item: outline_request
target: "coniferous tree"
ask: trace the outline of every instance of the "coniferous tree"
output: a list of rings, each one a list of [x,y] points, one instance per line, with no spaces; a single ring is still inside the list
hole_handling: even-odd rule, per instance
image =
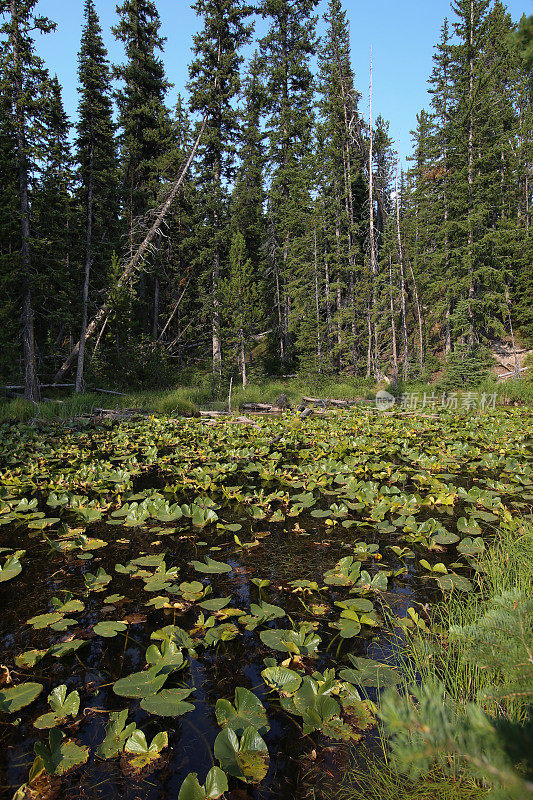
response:
[[[117,200],[116,186],[117,178],[117,165],[111,93],[111,75],[99,21],[93,0],[85,0],[85,22],[80,47],[78,72],[80,85],[79,117],[76,144],[79,180],[78,194],[85,221],[85,251],[83,255],[84,269],[81,312],[82,317],[76,379],[76,392],[83,390],[84,363],[91,271],[96,272],[97,283],[101,285],[103,277],[108,277],[108,266],[116,228]]]
[[[308,259],[312,252],[311,242],[307,241],[306,256],[302,251],[300,238],[309,233],[309,216],[312,169],[311,152],[312,148],[314,80],[309,60],[316,54],[316,18],[313,14],[318,0],[263,0],[260,6],[261,15],[270,22],[269,32],[261,41],[267,98],[267,120],[266,125],[269,141],[268,159],[271,182],[268,204],[269,208],[271,268],[274,276],[279,352],[282,365],[286,365],[291,360],[291,289],[297,289],[299,281],[294,282],[293,265],[302,266],[302,254]]]
[[[239,51],[249,38],[252,27],[245,22],[251,10],[244,0],[229,0],[222,4],[213,0],[197,0],[192,7],[203,20],[203,28],[194,38],[193,52],[195,57],[189,68],[190,107],[193,112],[199,112],[207,121],[198,159],[197,172],[203,207],[203,222],[199,237],[197,264],[203,278],[202,285],[211,324],[212,358],[213,379],[220,383],[222,371],[222,359],[220,325],[220,281],[223,257],[228,250],[228,182],[234,179],[236,146],[239,134],[239,117],[233,102],[240,90],[240,68],[243,58]]]
[[[59,81],[56,76],[49,81],[48,99],[43,109],[43,135],[38,155],[39,163],[39,179],[33,187],[31,213],[34,257],[39,266],[35,287],[35,300],[36,320],[35,333],[42,359],[48,360],[48,354],[55,341],[64,337],[72,322],[71,308],[75,285],[73,278],[73,244],[75,240],[75,211],[72,198],[74,181],[72,156],[69,137],[71,126],[64,109]]]
[[[335,309],[332,319],[336,335],[332,343],[337,369],[345,357],[355,366],[360,335],[358,318],[365,312],[361,303],[368,288],[368,280],[362,265],[363,241],[361,234],[361,224],[366,198],[363,160],[354,133],[361,129],[362,123],[358,111],[359,94],[354,85],[348,22],[340,0],[330,0],[325,16],[326,32],[319,51],[319,132],[322,192],[329,211],[325,246],[329,252],[327,305],[332,303]]]
[[[30,173],[33,159],[38,156],[39,137],[43,111],[48,99],[48,74],[41,59],[35,54],[33,36],[35,31],[46,34],[54,29],[55,24],[35,13],[36,0],[1,0],[0,5],[0,17],[4,18],[0,31],[3,36],[0,55],[3,74],[16,141],[19,210],[20,216],[20,260],[18,267],[22,288],[22,330],[25,397],[29,400],[36,400],[40,397],[35,340],[33,291],[37,266],[32,262],[30,215],[31,202],[30,193]]]

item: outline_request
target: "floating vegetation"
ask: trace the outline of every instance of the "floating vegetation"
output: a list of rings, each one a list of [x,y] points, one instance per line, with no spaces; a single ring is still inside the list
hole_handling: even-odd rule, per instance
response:
[[[527,512],[533,500],[532,416],[512,409],[473,416],[442,413],[427,418],[349,411],[328,419],[258,418],[253,425],[207,427],[194,420],[145,419],[92,429],[65,428],[60,437],[25,426],[0,428],[0,631],[5,669],[0,676],[0,712],[4,734],[1,759],[14,789],[42,785],[62,799],[98,783],[98,797],[157,797],[171,785],[181,800],[199,800],[258,785],[274,800],[304,795],[308,761],[340,775],[353,746],[374,724],[373,702],[382,688],[401,683],[393,642],[405,631],[424,637],[428,630],[427,606],[452,592],[475,592],[486,546],[502,522]]]

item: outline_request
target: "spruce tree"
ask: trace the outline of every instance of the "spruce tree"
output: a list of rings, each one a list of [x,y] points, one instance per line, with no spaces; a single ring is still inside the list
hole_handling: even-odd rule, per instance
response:
[[[332,320],[335,330],[333,349],[336,367],[340,368],[345,358],[355,368],[358,352],[360,318],[364,315],[365,284],[368,291],[367,279],[362,262],[363,242],[360,225],[364,211],[366,191],[364,173],[364,162],[354,134],[362,125],[358,110],[359,93],[355,90],[348,22],[340,0],[330,0],[325,16],[326,33],[320,45],[318,63],[319,112],[318,133],[321,189],[328,209],[325,244],[329,258],[327,283],[332,294],[326,300],[336,308]]]
[[[268,34],[260,41],[267,96],[267,117],[266,128],[269,140],[268,162],[271,181],[269,204],[271,268],[275,279],[275,300],[280,358],[284,366],[291,361],[292,293],[298,291],[301,278],[294,275],[293,264],[303,269],[301,237],[309,236],[309,215],[313,168],[312,157],[314,110],[313,105],[315,84],[310,62],[317,50],[316,29],[317,18],[313,13],[318,0],[261,0],[260,9],[263,18],[270,20]],[[310,239],[305,246],[307,264],[312,269],[312,245]]]
[[[240,68],[243,58],[239,51],[248,40],[251,33],[251,26],[245,22],[251,10],[244,0],[227,0],[222,4],[213,0],[197,0],[192,7],[203,20],[202,30],[194,38],[194,59],[189,68],[190,111],[200,113],[207,121],[197,163],[197,173],[202,195],[204,223],[198,248],[197,265],[202,275],[202,287],[211,323],[212,357],[213,378],[219,384],[222,372],[222,359],[220,325],[220,279],[223,259],[228,250],[227,232],[228,214],[228,183],[234,179],[236,146],[239,138],[239,117],[234,102],[240,90]]]
[[[30,212],[31,207],[30,186],[30,171],[33,165],[33,159],[37,158],[43,110],[48,98],[48,74],[41,59],[35,54],[33,37],[35,32],[50,33],[56,25],[49,20],[35,13],[36,0],[0,0],[0,16],[3,20],[1,27],[0,58],[6,91],[9,101],[9,113],[12,118],[16,141],[20,227],[20,253],[19,272],[22,289],[22,331],[25,398],[29,400],[39,400],[40,392],[37,371],[34,323],[34,305],[33,294],[36,271],[32,256]]]
[[[48,98],[43,110],[43,136],[38,150],[39,180],[35,181],[32,192],[32,247],[35,260],[39,267],[35,282],[36,340],[43,358],[48,358],[48,351],[56,340],[64,337],[72,322],[72,309],[75,284],[73,278],[75,267],[75,254],[73,250],[76,238],[73,192],[74,178],[70,139],[71,126],[63,105],[61,87],[55,75],[49,82]]]
[[[81,40],[78,73],[80,86],[79,119],[77,126],[76,148],[78,165],[78,195],[85,222],[85,246],[83,255],[84,269],[81,309],[81,327],[76,379],[76,392],[83,390],[84,362],[91,270],[96,271],[97,283],[101,285],[103,276],[107,277],[110,249],[114,244],[114,234],[116,230],[117,194],[115,187],[117,182],[117,164],[112,103],[111,74],[98,17],[93,0],[85,0],[84,16],[85,22]]]

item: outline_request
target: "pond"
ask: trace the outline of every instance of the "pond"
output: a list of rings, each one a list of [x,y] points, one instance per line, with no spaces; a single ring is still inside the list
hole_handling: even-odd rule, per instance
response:
[[[373,706],[378,688],[398,682],[399,647],[405,629],[426,626],[427,609],[450,591],[475,591],[484,545],[510,514],[530,514],[533,503],[532,414],[511,408],[477,415],[444,412],[428,417],[354,410],[323,419],[261,418],[250,424],[207,425],[199,420],[150,419],[91,427],[0,427],[0,795],[10,797],[24,784],[19,797],[190,799],[225,794],[238,800],[325,797],[344,772],[356,746],[375,737]]]

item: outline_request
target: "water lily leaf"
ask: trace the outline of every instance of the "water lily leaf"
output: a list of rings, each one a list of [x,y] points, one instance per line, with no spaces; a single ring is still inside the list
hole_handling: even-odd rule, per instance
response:
[[[0,582],[5,582],[11,580],[21,573],[22,569],[22,565],[17,555],[7,556],[3,566],[0,564]]]
[[[113,638],[119,633],[125,631],[127,628],[127,624],[121,621],[103,621],[96,624],[93,628],[93,632],[97,635],[107,638]]]
[[[482,532],[481,529],[475,520],[476,519],[471,518],[467,521],[465,517],[460,517],[457,522],[457,528],[461,533],[468,534],[474,536],[480,536]]]
[[[103,590],[107,584],[111,581],[112,577],[106,573],[104,569],[100,567],[95,575],[91,573],[87,573],[84,575],[84,579],[86,587],[89,591],[99,592]]]
[[[0,711],[4,713],[13,713],[30,704],[38,697],[43,690],[43,685],[39,683],[27,682],[6,689],[0,690]]]
[[[86,640],[74,639],[69,641],[56,644],[49,649],[49,654],[56,658],[60,658],[73,653],[81,647],[86,644]]]
[[[31,625],[36,630],[45,628],[63,619],[63,614],[60,612],[52,612],[33,617],[28,620],[27,624]]]
[[[205,563],[197,561],[192,561],[188,563],[196,569],[196,571],[207,574],[220,574],[230,572],[232,571],[232,567],[226,563],[217,561],[207,556],[205,558]]]
[[[128,708],[118,712],[111,712],[106,730],[106,734],[105,738],[98,748],[96,752],[99,757],[105,759],[113,758],[123,751],[126,741],[132,734],[136,728],[135,723],[126,724],[128,713]]]
[[[152,763],[160,758],[160,754],[163,749],[168,746],[168,736],[167,732],[161,732],[154,737],[150,745],[148,745],[144,732],[137,728],[128,739],[125,744],[124,751],[132,756],[129,760],[130,765],[137,771],[140,771]]]
[[[217,736],[214,746],[214,753],[224,770],[230,774],[248,783],[260,783],[268,772],[269,764],[269,757],[267,745],[257,731],[252,727],[246,728],[240,740],[232,729],[226,727]]]
[[[32,649],[24,652],[16,656],[14,660],[15,665],[20,668],[29,668],[35,666],[50,651],[47,649]]]
[[[85,605],[82,601],[75,599],[70,598],[63,601],[56,597],[53,597],[51,602],[56,612],[60,612],[63,614],[74,613],[83,611],[85,609]]]
[[[144,698],[141,702],[141,708],[151,714],[162,716],[175,717],[180,716],[194,710],[195,706],[191,703],[183,701],[192,693],[193,689],[170,689],[161,691],[156,694]]]
[[[103,602],[106,604],[115,604],[125,599],[125,596],[120,594],[111,594],[106,597]]]
[[[460,553],[467,556],[474,556],[479,555],[485,551],[485,545],[484,541],[481,537],[477,537],[474,539],[467,537],[460,542],[457,548]]]
[[[316,633],[310,623],[302,623],[299,630],[283,629],[265,630],[260,633],[260,637],[265,645],[282,652],[288,652],[294,655],[307,656],[315,656],[321,641],[320,637]]]
[[[443,545],[453,544],[459,541],[459,537],[455,534],[449,531],[443,530],[440,532],[435,534],[433,538],[436,543]]]
[[[356,657],[350,654],[349,658],[353,665],[352,669],[348,668],[340,671],[340,678],[356,686],[373,687],[397,686],[402,680],[401,676],[397,670],[383,663],[370,659],[360,657]]]
[[[113,687],[114,693],[122,697],[135,698],[140,699],[155,694],[162,688],[168,677],[168,673],[160,673],[157,669],[153,667],[145,671],[133,673],[116,681]]]
[[[261,702],[254,693],[243,687],[236,687],[235,692],[235,702],[234,706],[229,700],[221,698],[217,701],[215,709],[218,724],[222,727],[229,727],[238,734],[242,734],[247,727],[252,726],[261,733],[266,732],[269,728],[266,712]]]
[[[443,592],[450,592],[456,589],[460,591],[469,592],[473,591],[473,586],[470,580],[464,576],[453,573],[449,573],[446,575],[439,576],[437,579],[439,586]]]
[[[228,789],[228,782],[225,774],[219,767],[213,766],[207,775],[205,785],[200,785],[196,773],[190,773],[183,782],[178,795],[178,800],[216,800],[224,794]]]
[[[89,754],[89,748],[80,746],[76,744],[71,740],[66,740],[65,735],[57,729],[52,729],[49,735],[49,742],[48,746],[41,742],[36,743],[34,748],[36,755],[42,759],[48,774],[53,775],[63,775],[73,769],[83,764],[88,760]]]
[[[53,711],[38,717],[33,726],[39,729],[46,729],[55,727],[65,721],[68,716],[76,717],[78,713],[80,702],[80,697],[78,692],[74,691],[67,695],[67,685],[61,685],[53,690],[48,698],[48,703]]]
[[[264,669],[261,673],[264,681],[269,687],[278,691],[282,695],[290,695],[295,693],[299,688],[303,678],[295,671],[282,666],[272,666]]]
[[[167,640],[175,643],[177,647],[182,647],[186,649],[194,649],[195,643],[186,631],[174,625],[170,625],[152,632],[152,633],[150,638],[156,641],[163,641]]]
[[[209,611],[219,611],[225,608],[231,600],[231,596],[228,596],[224,598],[215,598],[200,602],[198,605],[202,608]]]

